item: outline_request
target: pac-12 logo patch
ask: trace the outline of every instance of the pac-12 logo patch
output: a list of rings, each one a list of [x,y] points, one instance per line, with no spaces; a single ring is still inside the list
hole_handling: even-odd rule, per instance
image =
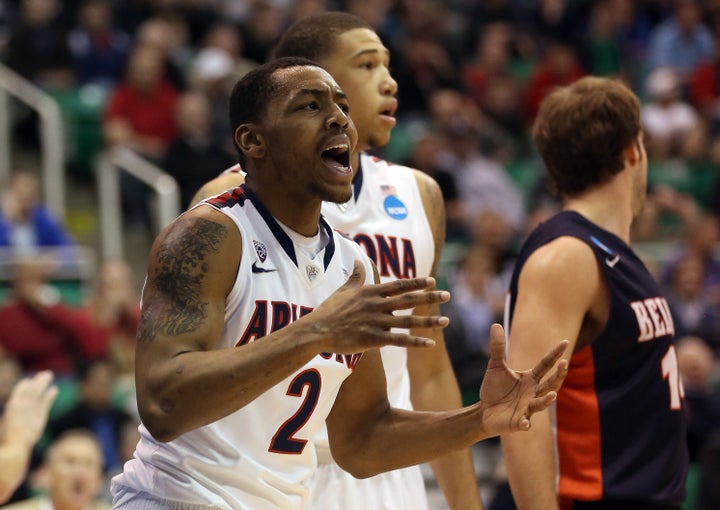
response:
[[[257,254],[259,258],[261,263],[265,261],[267,256],[267,250],[264,244],[256,240],[253,240],[254,247]]]
[[[391,195],[386,197],[383,203],[384,208],[387,214],[392,218],[398,220],[404,220],[407,216],[408,212],[406,206],[397,196]]]

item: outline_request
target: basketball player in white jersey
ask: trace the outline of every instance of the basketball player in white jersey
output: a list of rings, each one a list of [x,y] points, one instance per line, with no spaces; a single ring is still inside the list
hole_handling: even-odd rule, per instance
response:
[[[493,354],[477,405],[443,412],[414,412],[390,407],[379,346],[430,348],[434,340],[391,328],[430,329],[446,326],[447,317],[398,314],[392,312],[447,301],[449,293],[433,290],[433,278],[417,278],[370,285],[375,267],[357,244],[333,231],[319,214],[323,200],[344,204],[352,195],[350,155],[358,141],[345,94],[327,72],[306,59],[286,58],[258,67],[236,84],[230,100],[230,118],[241,163],[247,172],[247,184],[209,200],[180,216],[158,236],[151,250],[136,349],[136,377],[142,436],[133,458],[113,481],[114,509],[311,509],[310,485],[318,464],[314,440],[325,421],[334,460],[354,476],[363,477],[423,462],[491,436],[530,429],[530,416],[551,404],[568,368],[564,362],[549,374],[568,342],[561,342],[531,370],[515,373],[504,364],[504,336],[498,325],[490,339]]]
[[[433,179],[425,173],[375,158],[362,151],[386,145],[395,122],[397,84],[389,73],[389,53],[371,27],[361,19],[348,13],[330,12],[302,19],[288,29],[275,49],[276,56],[302,56],[318,62],[329,72],[348,95],[353,121],[358,131],[358,143],[351,160],[355,173],[352,199],[342,204],[325,203],[321,212],[331,225],[346,233],[359,243],[376,263],[383,282],[403,278],[435,275],[445,238],[445,211],[440,189]],[[460,393],[444,344],[440,328],[413,333],[434,338],[436,348],[410,350],[394,347],[381,348],[391,406],[404,409],[435,410],[452,409],[461,405]],[[366,480],[358,480],[339,469],[330,457],[326,439],[319,438],[318,445],[320,466],[316,480],[318,490],[314,496],[313,508],[420,510],[428,508],[425,488],[419,466],[388,472]],[[434,475],[451,509],[482,509],[481,501],[469,449],[463,449],[442,456],[431,463]],[[243,178],[237,166],[202,187],[195,200],[210,196],[241,183]],[[438,315],[436,306],[421,306],[414,313]]]

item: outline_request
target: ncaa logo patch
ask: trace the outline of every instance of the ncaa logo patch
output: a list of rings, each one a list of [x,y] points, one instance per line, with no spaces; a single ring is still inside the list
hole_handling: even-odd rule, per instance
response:
[[[267,256],[267,250],[264,244],[256,240],[253,240],[254,247],[257,254],[259,258],[261,263],[265,261]]]
[[[397,196],[391,195],[386,197],[383,203],[383,206],[387,214],[392,218],[396,220],[404,220],[407,216],[408,212],[406,206]]]

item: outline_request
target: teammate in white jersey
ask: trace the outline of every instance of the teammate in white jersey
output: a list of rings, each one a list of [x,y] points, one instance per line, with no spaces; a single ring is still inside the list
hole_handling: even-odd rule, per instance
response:
[[[253,70],[235,86],[230,101],[230,116],[241,163],[247,172],[247,184],[219,196],[183,214],[159,235],[151,250],[136,351],[138,405],[142,419],[141,438],[134,457],[113,481],[114,509],[310,509],[310,484],[317,465],[314,438],[325,420],[333,458],[346,470],[359,478],[422,462],[496,434],[529,429],[531,415],[549,406],[568,369],[563,361],[548,375],[567,344],[561,341],[532,371],[514,372],[504,364],[504,339],[499,326],[490,339],[493,354],[478,405],[442,412],[412,412],[392,408],[388,401],[381,357],[376,347],[391,345],[410,348],[432,348],[433,340],[391,328],[431,329],[446,326],[447,318],[392,313],[448,300],[448,292],[433,290],[433,278],[416,278],[366,286],[373,265],[356,244],[334,232],[320,217],[322,200],[344,203],[352,196],[350,156],[357,139],[345,94],[327,72],[306,59],[280,59]]]
[[[357,17],[343,12],[331,12],[305,18],[292,25],[283,36],[275,50],[276,56],[297,56],[309,58],[319,63],[332,75],[347,94],[358,135],[358,144],[351,160],[354,171],[354,196],[344,204],[324,203],[322,213],[331,225],[348,234],[360,244],[377,264],[381,281],[435,275],[445,238],[445,211],[440,189],[431,177],[422,172],[372,157],[362,151],[386,145],[395,122],[397,84],[389,73],[389,53],[369,24]],[[434,349],[412,350],[390,347],[381,350],[391,405],[403,409],[430,410],[452,409],[461,405],[460,393],[444,344],[442,330],[424,330],[421,335],[433,338],[437,345]],[[321,437],[318,446],[321,464],[316,479],[317,492],[314,497],[313,508],[329,508],[388,510],[422,510],[428,507],[420,466],[384,473],[367,480],[358,480],[339,469],[330,458],[326,443]],[[450,508],[470,510],[482,507],[469,449],[452,452],[433,461],[430,466]],[[241,183],[244,176],[235,167],[204,186],[196,196],[195,202]],[[422,306],[415,311],[419,314],[439,314],[436,307]]]

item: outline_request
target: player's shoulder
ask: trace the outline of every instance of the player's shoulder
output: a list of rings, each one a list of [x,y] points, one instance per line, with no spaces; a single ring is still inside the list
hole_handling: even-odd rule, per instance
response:
[[[571,235],[561,235],[538,247],[531,253],[523,266],[522,272],[526,275],[535,274],[542,278],[563,279],[569,278],[574,279],[579,276],[588,276],[597,272],[597,264],[594,252],[590,245],[578,237]]]
[[[395,181],[405,180],[416,184],[422,196],[428,195],[434,197],[441,194],[440,187],[434,178],[421,170],[401,164],[392,162],[366,153],[361,153],[361,160],[363,171],[369,173],[374,172],[387,171],[386,176]]]

